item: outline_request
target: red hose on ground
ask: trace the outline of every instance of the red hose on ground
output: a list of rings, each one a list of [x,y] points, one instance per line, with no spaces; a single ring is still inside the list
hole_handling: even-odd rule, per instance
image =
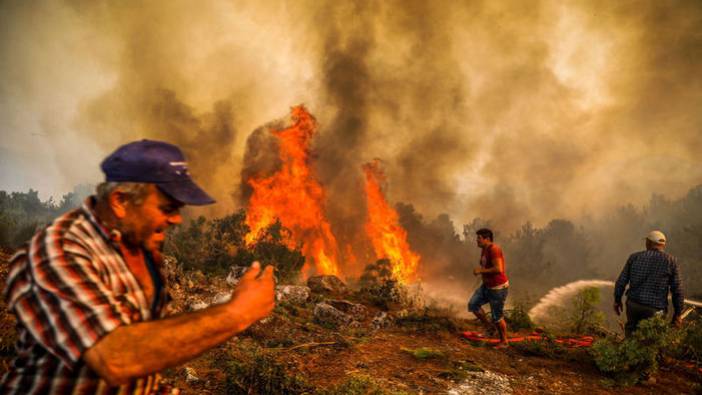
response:
[[[594,339],[590,336],[580,336],[578,337],[567,337],[554,339],[556,343],[572,348],[590,347],[592,344]],[[489,338],[479,332],[467,331],[461,334],[462,337],[471,341],[490,344],[497,344],[500,340],[497,338]],[[508,343],[514,343],[528,341],[545,341],[549,338],[535,332],[525,336],[520,336],[508,337]]]
[[[555,342],[569,348],[582,348],[592,346],[594,339],[592,336],[580,336],[578,337],[565,337],[554,339]],[[470,331],[466,331],[461,334],[462,337],[470,341],[489,344],[498,344],[501,339],[487,337],[480,332]],[[508,343],[515,343],[527,341],[548,341],[547,336],[534,332],[528,335],[508,337]],[[700,374],[702,374],[702,368],[698,367],[695,363],[681,363],[684,368],[696,371]]]

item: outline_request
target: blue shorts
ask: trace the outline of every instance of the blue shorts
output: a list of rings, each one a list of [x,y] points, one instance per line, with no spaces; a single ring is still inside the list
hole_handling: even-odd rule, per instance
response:
[[[468,310],[472,312],[479,311],[482,306],[489,303],[491,310],[491,315],[494,322],[497,322],[503,318],[504,305],[508,294],[508,287],[494,290],[488,288],[483,284],[475,291],[468,304]]]

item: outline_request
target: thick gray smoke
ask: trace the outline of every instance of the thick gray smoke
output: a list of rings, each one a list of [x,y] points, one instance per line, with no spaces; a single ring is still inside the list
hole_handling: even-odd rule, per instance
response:
[[[245,181],[253,178],[258,179],[267,177],[271,175],[280,168],[281,162],[279,155],[279,141],[273,133],[278,130],[283,130],[286,122],[281,120],[272,122],[256,129],[248,137],[246,143],[246,151],[243,160],[243,166],[241,174],[241,181],[239,194],[234,197],[244,202],[247,202],[252,193],[252,187]]]

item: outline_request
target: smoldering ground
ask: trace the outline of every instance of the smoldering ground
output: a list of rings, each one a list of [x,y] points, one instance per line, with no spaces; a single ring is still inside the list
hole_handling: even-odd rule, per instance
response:
[[[219,201],[213,215],[245,205],[246,193],[241,176],[275,167],[271,143],[252,133],[271,121],[285,117],[290,106],[305,102],[320,124],[313,148],[315,169],[327,191],[327,212],[341,242],[360,232],[364,210],[360,166],[373,158],[382,158],[388,176],[387,191],[390,202],[407,202],[428,221],[445,212],[459,224],[480,216],[507,234],[527,221],[546,227],[551,218],[595,216],[626,203],[642,205],[656,192],[676,199],[702,180],[702,165],[699,160],[702,96],[702,5],[698,1],[658,2],[553,1],[453,2],[387,1],[309,2],[151,2],[139,4],[68,1],[33,4],[2,2],[0,16],[0,73],[2,152],[9,158],[33,156],[31,175],[42,169],[60,169],[46,173],[46,185],[57,191],[99,177],[96,163],[118,144],[138,138],[160,138],[182,145],[190,159],[193,173]],[[15,160],[2,170],[2,181],[11,184],[22,171]]]

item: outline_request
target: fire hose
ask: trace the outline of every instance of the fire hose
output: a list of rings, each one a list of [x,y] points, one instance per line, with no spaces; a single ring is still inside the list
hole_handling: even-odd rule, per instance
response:
[[[554,342],[569,347],[573,347],[577,348],[582,347],[588,347],[592,345],[593,337],[589,336],[582,336],[578,337],[567,337],[554,339]],[[501,339],[487,337],[480,332],[472,331],[466,331],[461,334],[462,337],[471,341],[490,344],[497,344]],[[546,337],[539,333],[535,332],[525,336],[517,336],[507,339],[510,343],[514,342],[533,341],[543,341],[547,339]],[[690,306],[681,315],[681,319],[685,318],[691,313],[698,308],[702,308],[702,302],[685,299],[685,304]],[[620,320],[620,324],[623,328],[623,324]]]
[[[684,320],[687,316],[698,308],[702,308],[702,302],[695,301],[688,299],[684,299],[684,304],[691,306],[684,310],[680,317],[681,320]]]
[[[557,338],[553,340],[556,343],[568,347],[573,348],[590,347],[595,339],[591,336],[580,336],[576,337],[569,337]],[[470,331],[462,332],[462,337],[470,341],[489,344],[496,344],[500,342],[500,339],[487,337],[480,332]],[[538,332],[534,332],[528,335],[509,337],[508,340],[509,343],[515,343],[529,341],[544,341],[549,339],[544,335]]]

